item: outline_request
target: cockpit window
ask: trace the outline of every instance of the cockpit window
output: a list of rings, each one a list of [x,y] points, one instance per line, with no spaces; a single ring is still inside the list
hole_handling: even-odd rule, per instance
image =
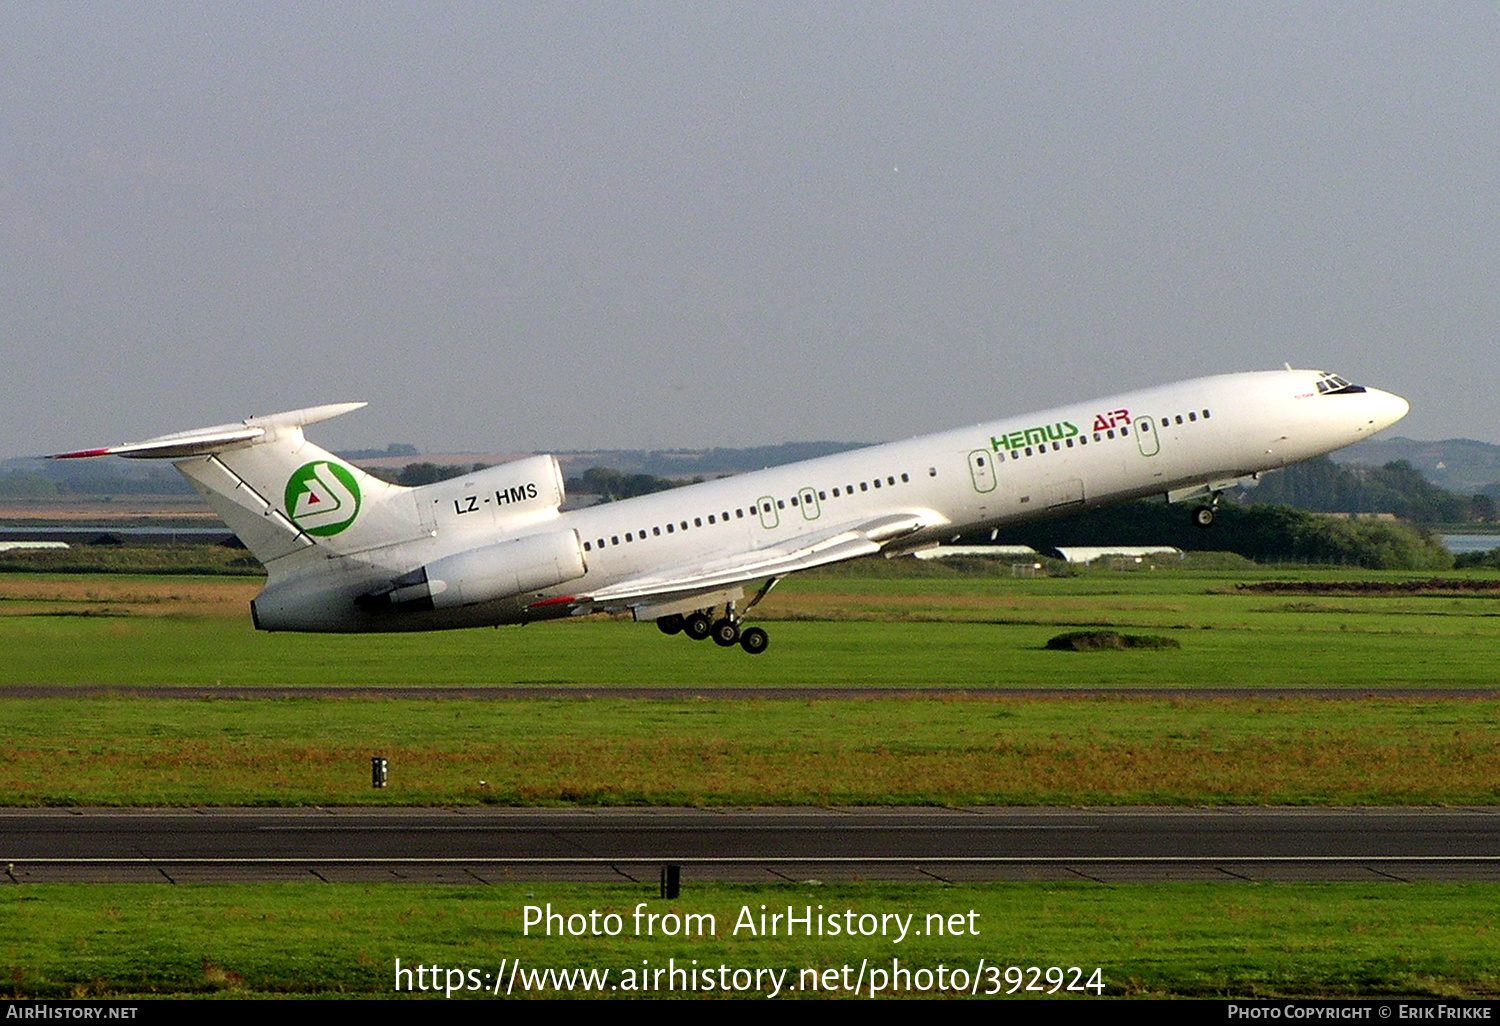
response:
[[[1362,386],[1355,385],[1336,374],[1324,374],[1317,383],[1317,393],[1326,395],[1363,393],[1367,390]]]

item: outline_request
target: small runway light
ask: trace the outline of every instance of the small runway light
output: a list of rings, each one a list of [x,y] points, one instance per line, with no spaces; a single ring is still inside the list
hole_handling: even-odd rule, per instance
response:
[[[388,759],[376,756],[371,758],[371,772],[372,788],[381,789],[387,787],[388,777]]]
[[[677,899],[680,895],[680,883],[681,869],[680,865],[670,864],[662,867],[660,877],[660,896],[664,899]]]

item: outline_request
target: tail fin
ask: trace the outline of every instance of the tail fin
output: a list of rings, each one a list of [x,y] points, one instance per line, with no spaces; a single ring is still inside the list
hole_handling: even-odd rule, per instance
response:
[[[342,555],[406,541],[432,533],[410,489],[383,482],[305,440],[302,427],[359,409],[365,403],[341,403],[246,419],[242,422],[162,436],[138,443],[62,454],[52,458],[78,458],[111,454],[136,459],[171,459],[231,529],[272,574],[319,549]]]

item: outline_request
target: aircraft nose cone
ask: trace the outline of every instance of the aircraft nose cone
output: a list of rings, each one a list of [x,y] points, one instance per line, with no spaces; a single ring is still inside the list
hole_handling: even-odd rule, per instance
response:
[[[1369,389],[1367,393],[1372,401],[1371,424],[1373,430],[1381,430],[1397,422],[1406,416],[1410,408],[1408,401],[1398,395],[1376,389]]]

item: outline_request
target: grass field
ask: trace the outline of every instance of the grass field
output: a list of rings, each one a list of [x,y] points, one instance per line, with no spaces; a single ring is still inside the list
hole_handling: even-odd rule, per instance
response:
[[[526,627],[413,635],[326,636],[255,633],[243,611],[257,584],[221,578],[0,575],[0,694],[26,684],[359,686],[373,684],[579,687],[593,697],[484,700],[308,698],[226,700],[9,697],[0,726],[0,801],[9,804],[304,804],[349,803],[871,804],[1096,803],[1457,804],[1494,802],[1500,789],[1500,701],[1432,698],[1432,687],[1494,687],[1500,599],[1481,594],[1269,595],[1237,587],[1290,575],[1263,571],[1097,573],[1069,578],[1031,580],[877,562],[791,580],[775,595],[772,649],[760,657],[662,636],[650,626],[599,618]],[[936,690],[935,699],[712,699],[717,688],[760,685],[818,688],[869,685]],[[1154,633],[1180,640],[1181,649],[1064,653],[1043,647],[1058,631],[1093,626]],[[1013,690],[1083,687],[1183,688],[1174,697],[1017,697]],[[681,687],[702,699],[645,702],[608,696],[617,686]],[[365,773],[372,753],[390,757],[396,773],[389,791],[370,792]],[[1257,698],[1191,697],[1196,687],[1266,688]],[[1277,688],[1346,688],[1349,700],[1274,695]],[[1404,688],[1411,697],[1358,699],[1359,688]],[[1298,580],[1348,581],[1352,575],[1316,570]],[[1362,581],[1397,582],[1401,575],[1362,573]]]
[[[12,804],[315,804],[398,803],[629,804],[1038,803],[1495,804],[1500,793],[1500,701],[1434,696],[1433,688],[1495,688],[1500,599],[1482,594],[1268,595],[1236,587],[1269,579],[1398,581],[1413,576],[1352,571],[1242,570],[1119,572],[1036,580],[878,562],[788,580],[764,606],[773,646],[761,658],[659,635],[652,627],[604,619],[430,635],[314,636],[256,634],[245,608],[258,583],[221,577],[0,574],[0,801]],[[732,920],[741,905],[815,903],[883,912],[980,910],[982,936],[910,943],[730,938],[674,942],[519,937],[522,905],[628,910],[653,896],[636,888],[522,884],[491,887],[292,885],[157,886],[31,885],[0,889],[0,991],[17,996],[392,994],[395,961],[494,972],[500,959],[521,958],[528,968],[626,968],[678,958],[715,966],[825,970],[900,957],[907,966],[1100,966],[1108,994],[1219,996],[1402,994],[1484,997],[1500,993],[1493,884],[1276,884],[690,887],[679,908]],[[546,685],[580,689],[579,698],[434,699],[347,697],[241,699],[21,697],[31,685]],[[1067,653],[1044,650],[1051,635],[1092,626],[1174,637],[1180,650]],[[931,698],[716,698],[724,686],[931,688]],[[680,687],[699,697],[667,701],[610,697],[611,687]],[[1172,697],[1069,695],[1077,687],[1184,688]],[[391,789],[368,789],[369,755],[392,759]],[[1191,695],[1191,689],[1229,686],[1266,690],[1254,699]],[[1274,694],[1285,688],[1333,688],[1342,698]],[[1370,688],[1408,690],[1405,697],[1363,697]],[[1016,689],[1061,689],[1057,697],[1018,696]]]
[[[481,804],[727,805],[1240,804],[1490,804],[1500,800],[1500,702],[1417,699],[1342,701],[1299,698],[1177,700],[1101,698],[1044,700],[991,697],[948,699],[635,700],[604,699],[386,700],[319,698],[273,700],[10,699],[0,720],[0,802],[10,805],[384,805]],[[391,760],[391,786],[378,792],[369,787],[369,759],[375,754]]]
[[[789,580],[770,602],[774,647],[760,658],[662,636],[650,626],[603,618],[511,628],[414,635],[323,636],[255,633],[243,610],[259,584],[220,577],[0,575],[0,687],[37,684],[357,686],[362,685],[544,685],[588,689],[591,700],[173,700],[10,698],[0,729],[0,801],[13,804],[625,803],[635,804],[972,803],[1492,803],[1500,789],[1500,702],[1437,700],[1423,693],[1434,687],[1493,687],[1500,599],[1480,594],[1268,595],[1238,587],[1290,575],[1266,570],[1120,572],[1038,580],[881,561]],[[636,701],[608,697],[611,687],[677,686],[710,698],[722,686],[834,687],[875,685],[965,693],[936,699]],[[1329,702],[1310,698],[1076,697],[1047,701],[1011,696],[1013,689],[1098,687],[1221,688],[1406,688],[1411,698]],[[1058,653],[1043,647],[1059,631],[1094,626],[1162,634],[1181,642],[1177,650]],[[391,758],[396,786],[377,794],[364,787],[369,755]],[[1350,573],[1297,572],[1299,581],[1347,582]],[[1393,583],[1411,576],[1364,573],[1359,580]]]
[[[1115,885],[1086,884],[689,886],[679,900],[665,902],[641,887],[512,883],[482,887],[398,885],[40,885],[0,889],[0,961],[11,968],[0,992],[11,997],[96,998],[161,994],[391,997],[396,989],[396,959],[408,970],[438,966],[458,997],[489,998],[496,974],[520,961],[521,985],[510,996],[524,997],[529,974],[546,969],[609,970],[604,989],[540,987],[544,996],[638,996],[627,973],[675,967],[712,971],[713,989],[698,975],[696,996],[723,996],[722,980],[741,997],[768,997],[772,981],[764,975],[757,993],[749,970],[783,971],[781,996],[868,997],[872,968],[893,977],[894,959],[911,974],[908,996],[936,995],[961,996],[966,986],[992,998],[1029,983],[1045,989],[1085,983],[1097,967],[1105,996],[1365,996],[1492,997],[1500,993],[1500,944],[1496,944],[1491,886],[1464,884],[1233,884]],[[901,941],[898,922],[885,919],[886,936],[758,936],[760,910],[783,911],[790,905],[797,915],[913,916]],[[536,926],[523,936],[524,907],[564,914],[597,912],[601,932],[611,911],[620,916],[617,936],[547,937]],[[633,911],[643,901],[649,913],[713,915],[712,931],[690,937],[635,936]],[[962,917],[961,936],[922,934],[931,916]],[[444,1000],[444,988],[427,989],[430,972],[419,989],[414,973],[402,988]],[[666,971],[644,993],[669,997]],[[747,909],[758,932],[739,929]],[[964,987],[953,986],[954,970],[964,971]],[[864,989],[853,992],[863,962]],[[940,965],[949,985],[938,989]]]
[[[919,576],[866,576],[900,571],[883,561],[848,571],[803,575],[785,582],[762,608],[772,634],[772,648],[757,659],[659,635],[651,626],[597,618],[524,627],[408,635],[328,636],[256,633],[246,607],[258,584],[221,578],[0,574],[0,684],[536,685],[718,687],[728,685],[828,686],[865,685],[963,689],[1075,687],[1494,687],[1494,655],[1500,636],[1500,597],[1484,594],[1283,596],[1241,591],[1236,586],[1270,579],[1401,580],[1414,576],[1353,571],[1092,573],[1082,577],[1027,580],[918,567]],[[1181,650],[1067,654],[1044,650],[1048,637],[1085,626],[1164,634],[1181,641]]]

